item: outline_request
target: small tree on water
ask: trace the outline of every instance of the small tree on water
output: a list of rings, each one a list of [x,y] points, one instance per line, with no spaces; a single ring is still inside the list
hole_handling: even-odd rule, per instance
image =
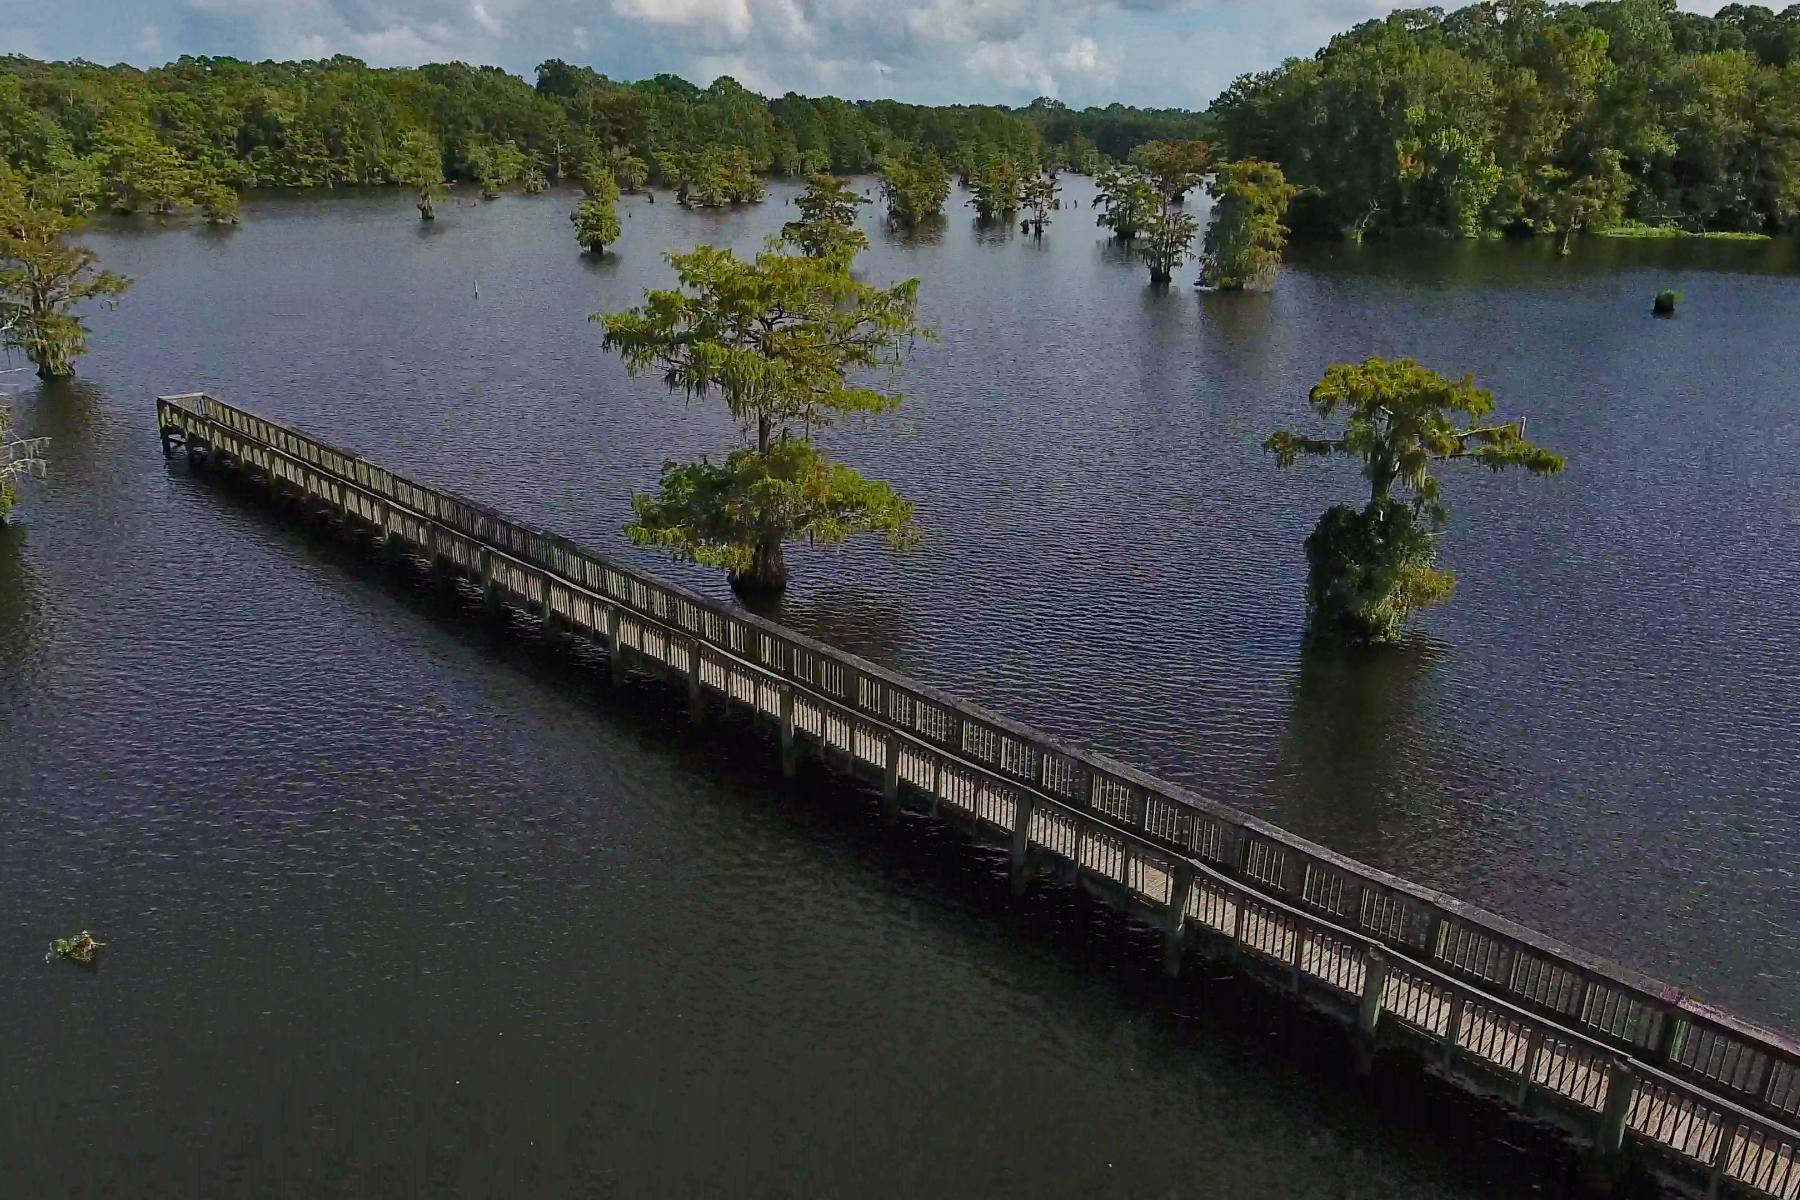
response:
[[[868,238],[855,225],[858,208],[868,202],[863,196],[853,191],[846,180],[824,173],[816,173],[811,176],[807,187],[794,203],[802,217],[784,224],[778,241],[796,246],[807,257],[847,262],[868,245]]]
[[[1213,219],[1205,232],[1202,283],[1219,291],[1272,288],[1285,249],[1288,232],[1284,224],[1289,204],[1298,192],[1275,163],[1251,161],[1223,164],[1207,188],[1216,202]]]
[[[444,178],[441,148],[437,140],[424,131],[415,129],[406,132],[401,139],[393,172],[396,182],[417,189],[417,206],[422,221],[435,220],[435,201],[444,194]]]
[[[616,210],[619,189],[612,176],[596,165],[591,164],[583,174],[584,198],[571,213],[569,219],[575,227],[577,240],[585,250],[597,255],[603,253],[606,244],[616,243],[623,234]]]
[[[625,530],[635,543],[661,546],[679,559],[725,568],[739,593],[777,593],[787,584],[784,544],[799,539],[834,545],[864,531],[884,534],[891,546],[902,549],[916,539],[911,504],[887,485],[832,460],[812,441],[816,430],[887,411],[901,403],[901,395],[849,382],[849,372],[899,365],[904,349],[921,330],[916,321],[917,279],[883,289],[852,280],[847,257],[808,257],[766,253],[745,261],[726,249],[703,246],[670,257],[681,286],[648,292],[640,308],[591,318],[605,325],[605,346],[619,352],[632,373],[651,371],[689,398],[719,394],[744,433],[746,446],[730,451],[724,462],[665,463],[657,494],[632,497],[635,520]]]
[[[0,165],[0,346],[21,351],[45,380],[73,376],[75,359],[86,350],[87,326],[75,307],[87,302],[113,303],[132,283],[128,278],[96,268],[97,254],[88,248],[66,244],[65,235],[79,228],[82,221],[63,212],[56,187],[36,190]]]
[[[1283,468],[1306,456],[1344,455],[1361,460],[1370,498],[1363,510],[1341,504],[1326,511],[1307,541],[1309,626],[1314,637],[1327,642],[1376,643],[1397,640],[1412,609],[1447,599],[1454,588],[1453,577],[1435,567],[1435,541],[1449,517],[1433,470],[1438,464],[1467,461],[1497,472],[1518,467],[1540,476],[1561,472],[1565,459],[1526,440],[1522,422],[1491,422],[1495,404],[1492,393],[1476,386],[1471,376],[1451,381],[1409,359],[1389,361],[1373,357],[1360,364],[1332,365],[1308,396],[1312,410],[1327,421],[1343,414],[1342,434],[1321,438],[1279,430],[1264,443]]]

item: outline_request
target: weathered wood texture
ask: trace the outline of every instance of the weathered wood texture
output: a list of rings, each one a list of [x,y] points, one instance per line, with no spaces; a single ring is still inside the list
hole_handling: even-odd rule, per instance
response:
[[[196,393],[157,401],[165,452],[176,446],[248,469],[374,530],[382,540],[459,571],[486,587],[491,598],[540,613],[559,630],[605,644],[618,671],[628,659],[685,684],[697,710],[713,695],[781,725],[785,767],[799,751],[857,771],[1012,843],[1016,886],[1024,886],[1031,861],[1059,862],[1158,920],[1178,962],[1181,939],[1192,931],[1211,938],[1372,1039],[1423,1045],[1432,1069],[1583,1133],[1600,1152],[1631,1151],[1668,1176],[1713,1194],[1726,1190],[1800,1200],[1800,1045],[1646,977],[1468,904],[1351,860],[1243,813],[940,692],[741,610],[718,604],[443,490],[414,481],[285,426]]]

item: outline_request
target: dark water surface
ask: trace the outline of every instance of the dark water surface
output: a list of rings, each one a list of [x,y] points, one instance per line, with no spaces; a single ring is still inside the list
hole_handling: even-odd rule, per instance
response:
[[[1114,927],[1052,896],[1012,913],[985,857],[922,833],[886,838],[828,795],[783,798],[753,743],[694,738],[654,700],[608,699],[587,674],[361,562],[158,456],[150,396],[203,388],[637,561],[616,530],[663,458],[728,449],[728,423],[626,376],[585,319],[670,278],[659,252],[707,239],[750,249],[791,214],[781,188],[762,208],[713,215],[630,199],[623,243],[599,263],[575,253],[564,195],[448,205],[423,227],[398,193],[257,201],[239,230],[99,226],[87,240],[138,284],[116,311],[100,313],[78,385],[20,392],[20,425],[53,438],[54,473],[0,538],[0,1196],[285,1194],[1514,1196],[1531,1189],[1509,1161],[1443,1149],[1419,1122],[1386,1123],[1368,1095],[1140,978]],[[869,220],[868,278],[917,275],[938,342],[920,345],[903,375],[913,401],[878,428],[833,432],[830,445],[915,498],[928,537],[914,554],[801,551],[779,619],[1027,721],[1081,739],[1324,842],[1787,1026],[1800,1023],[1800,742],[1800,487],[1800,265],[1793,246],[1587,243],[1568,261],[1535,244],[1302,249],[1271,297],[1159,292],[1096,233],[1081,181],[1042,243],[953,216],[940,232],[900,239]],[[1301,653],[1303,539],[1321,508],[1358,490],[1348,466],[1279,473],[1258,447],[1328,364],[1378,352],[1475,372],[1572,464],[1557,481],[1456,476],[1446,554],[1462,589],[1399,650],[1332,659]],[[39,963],[45,941],[90,925],[114,943],[98,976]],[[1659,286],[1687,293],[1678,320],[1647,315]],[[712,575],[658,566],[721,596]]]

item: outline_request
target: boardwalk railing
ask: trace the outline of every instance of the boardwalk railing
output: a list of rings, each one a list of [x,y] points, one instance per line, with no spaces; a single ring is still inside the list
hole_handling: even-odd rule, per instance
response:
[[[628,655],[686,681],[694,701],[711,692],[780,724],[785,764],[797,742],[879,777],[890,800],[906,784],[931,802],[1011,834],[1016,870],[1032,855],[1053,855],[1119,888],[1161,918],[1173,948],[1190,928],[1229,940],[1234,949],[1291,975],[1294,987],[1341,1000],[1366,1036],[1406,1034],[1431,1044],[1442,1069],[1528,1108],[1547,1099],[1563,1114],[1587,1112],[1598,1145],[1643,1147],[1686,1178],[1800,1200],[1800,1044],[1693,999],[1676,989],[1470,905],[1342,856],[1246,814],[933,689],[744,611],[724,606],[437,487],[427,486],[293,429],[201,394],[158,399],[164,443],[230,461],[371,527],[380,537],[480,580],[491,595],[542,612],[547,624],[605,642],[617,667]]]

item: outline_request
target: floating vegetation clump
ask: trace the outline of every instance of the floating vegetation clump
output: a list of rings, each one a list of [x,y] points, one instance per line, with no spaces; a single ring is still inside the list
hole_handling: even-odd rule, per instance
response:
[[[106,943],[96,940],[90,931],[83,930],[72,938],[59,938],[52,942],[45,958],[46,963],[58,958],[68,959],[86,965],[94,965],[99,951],[105,947]]]

